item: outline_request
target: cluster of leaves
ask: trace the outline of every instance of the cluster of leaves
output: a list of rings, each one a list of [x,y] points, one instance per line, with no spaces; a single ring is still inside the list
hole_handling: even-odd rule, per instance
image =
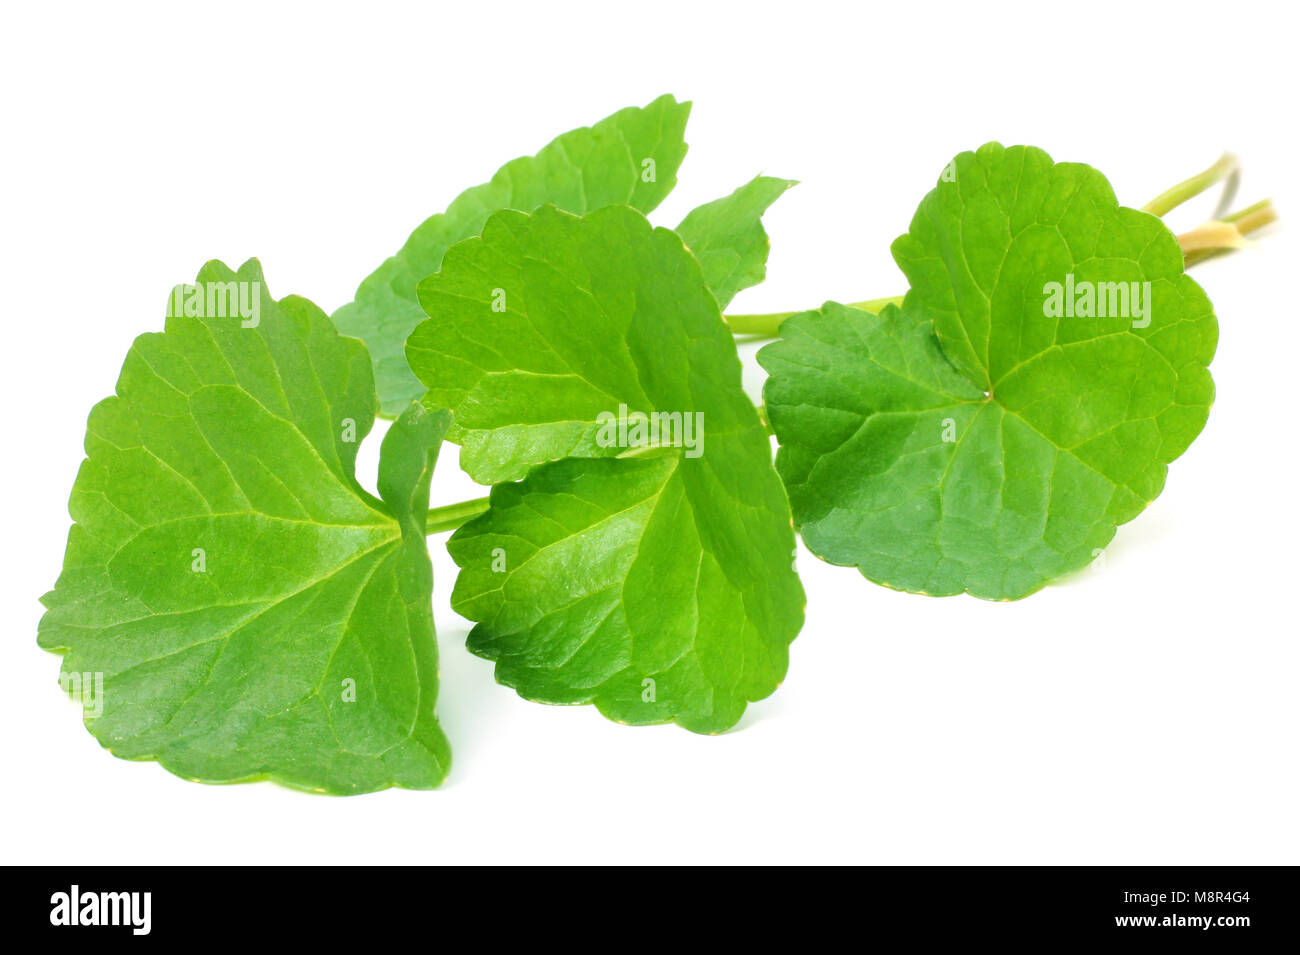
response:
[[[110,750],[204,782],[264,778],[333,794],[437,786],[447,775],[450,748],[433,715],[438,683],[426,525],[431,470],[444,437],[461,446],[461,467],[492,490],[488,504],[447,543],[460,570],[451,605],[474,623],[468,649],[495,662],[498,681],[539,702],[593,704],[608,718],[632,724],[673,722],[695,732],[722,732],[781,683],[805,603],[793,562],[795,527],[815,554],[901,590],[1014,599],[1079,566],[1159,493],[1167,466],[1201,430],[1210,404],[1215,321],[1203,292],[1186,276],[1178,242],[1156,217],[1120,207],[1100,173],[1029,149],[991,146],[959,156],[893,249],[912,287],[902,304],[876,313],[832,303],[789,319],[762,353],[767,418],[781,446],[774,467],[764,422],[741,388],[741,362],[721,311],[738,291],[763,280],[768,244],[760,216],[793,182],[761,176],[690,214],[672,231],[645,219],[675,184],[689,105],[666,97],[563,135],[532,157],[515,160],[421,225],[332,318],[302,298],[271,299],[258,264],[204,266],[194,288],[229,282],[256,290],[257,322],[181,312],[131,346],[114,395],[91,411],[63,574],[45,599],[40,645],[64,652],[63,674],[103,680],[88,729]],[[1151,323],[1044,321],[1041,287],[1066,272],[1096,280],[1152,283]],[[701,414],[708,437],[703,455],[671,441],[631,450],[599,440],[603,417],[617,408],[633,415]],[[381,413],[396,419],[382,442],[377,499],[354,478],[356,447]]]

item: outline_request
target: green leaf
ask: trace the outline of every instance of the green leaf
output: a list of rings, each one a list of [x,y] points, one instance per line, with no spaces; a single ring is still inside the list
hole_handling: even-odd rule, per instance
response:
[[[699,207],[689,213],[676,230],[701,265],[706,282],[724,310],[738,292],[763,282],[770,242],[761,224],[761,216],[772,203],[794,185],[795,181],[759,176],[727,196]]]
[[[169,316],[165,332],[140,336],[126,357],[115,395],[96,405],[89,418],[84,461],[71,494],[73,520],[63,571],[46,604],[38,642],[47,649],[65,651],[62,679],[102,689],[89,704],[86,726],[116,756],[155,760],[180,776],[213,783],[266,777],[294,787],[343,794],[389,787],[432,788],[448,773],[450,748],[434,717],[438,664],[431,609],[432,576],[423,533],[431,468],[451,416],[413,405],[391,428],[382,445],[378,501],[353,477],[357,447],[374,420],[376,401],[369,358],[362,344],[337,334],[326,314],[301,297],[271,300],[256,260],[234,273],[218,262],[203,268],[196,287],[178,289],[172,302],[193,301],[190,290],[235,289],[246,294],[246,310],[200,308],[208,317]]]
[[[658,361],[652,346],[630,352],[610,328],[601,335],[601,365],[587,381],[573,371],[591,363],[580,351],[586,345],[562,329],[553,334],[539,330],[535,322],[521,326],[519,319],[529,308],[515,298],[497,302],[484,320],[479,313],[484,296],[504,295],[508,279],[518,288],[531,281],[536,295],[548,294],[545,284],[526,275],[538,265],[516,258],[492,263],[495,285],[485,285],[481,277],[461,265],[425,279],[416,290],[429,320],[418,326],[407,341],[407,361],[427,390],[429,406],[453,408],[456,418],[448,438],[462,445],[461,465],[476,481],[487,485],[520,478],[535,464],[570,456],[599,457],[618,452],[598,445],[596,415],[609,408],[608,397],[645,374],[636,364]],[[681,225],[692,239],[706,283],[722,306],[738,290],[762,280],[769,242],[760,222],[763,211],[793,184],[789,181],[760,176],[728,196],[695,209]],[[584,410],[576,416],[553,400],[559,394]],[[615,272],[625,251],[617,244],[607,249]],[[557,294],[571,294],[571,285],[564,285]],[[485,320],[491,325],[485,332],[478,325]]]
[[[1121,524],[1134,518],[1163,488],[1168,464],[1185,450],[1205,424],[1214,391],[1208,367],[1216,347],[1217,323],[1205,293],[1186,275],[1177,239],[1152,215],[1119,206],[1105,177],[1085,164],[1055,164],[1040,150],[991,144],[958,156],[892,249],[911,286],[901,310],[890,306],[878,316],[836,304],[790,318],[758,358],[770,374],[763,396],[780,445],[778,461],[800,532],[811,551],[832,563],[857,566],[869,579],[900,589],[938,595],[966,592],[990,599],[1017,599],[1094,560]],[[1057,316],[1049,300],[1049,283],[1105,290],[1108,317]],[[1125,316],[1118,301],[1102,283],[1139,283]]]
[[[424,391],[407,365],[402,346],[413,328],[425,317],[416,300],[416,283],[437,270],[449,246],[479,233],[490,214],[503,209],[530,211],[548,203],[578,214],[607,205],[626,203],[647,213],[657,207],[672,189],[687,148],[683,136],[690,106],[666,94],[643,108],[626,108],[589,127],[578,128],[560,136],[534,156],[512,160],[496,172],[490,181],[465,191],[442,213],[430,217],[416,229],[401,249],[361,283],[354,301],[334,312],[333,321],[341,333],[361,339],[370,350],[383,414],[394,415]]]
[[[407,350],[414,369],[431,388],[426,401],[445,401],[465,418],[491,473],[513,473],[559,457],[519,482],[493,488],[490,510],[458,530],[447,547],[461,568],[452,607],[476,623],[469,649],[496,662],[497,678],[527,698],[554,703],[593,703],[609,718],[635,724],[673,722],[698,732],[718,732],[736,723],[747,703],[772,693],[786,672],[788,646],[802,623],[803,593],[792,567],[793,536],[789,511],[759,416],[743,392],[737,350],[697,264],[675,233],[652,226],[636,211],[617,205],[577,218],[548,206],[531,215],[504,211],[492,217],[479,237],[449,251],[440,273],[421,283],[421,299],[432,317],[415,331]],[[660,422],[657,443],[636,434],[637,420]],[[627,434],[617,433],[620,409]]]
[[[572,295],[582,276],[555,277],[556,289],[549,288],[545,276],[535,276],[539,264],[516,256],[499,256],[490,265],[493,285],[485,283],[472,264],[458,262],[427,278],[417,290],[428,319],[416,328],[407,341],[407,360],[428,392],[425,401],[432,407],[449,407],[456,413],[450,439],[462,445],[461,466],[479,483],[490,484],[519,479],[535,464],[567,457],[602,457],[619,451],[599,446],[597,415],[611,409],[610,396],[623,393],[633,402],[644,399],[635,382],[657,375],[643,366],[661,360],[649,344],[629,350],[613,327],[595,328],[597,305],[592,301],[585,310],[591,332],[599,335],[599,356],[584,354],[590,342],[562,328],[550,331],[528,320],[532,312],[521,291],[529,286],[529,296]],[[786,181],[759,179],[728,197],[697,210],[695,234],[714,251],[715,274],[729,287],[762,270],[760,254],[767,242],[757,218],[777,194],[770,184]],[[496,221],[501,233],[486,250],[467,242],[455,252],[480,257],[508,244],[511,224],[529,220],[502,216]],[[625,263],[627,248],[621,236],[609,248],[605,272],[639,268],[638,263]],[[731,246],[749,265],[739,269],[723,263],[739,261],[720,253]],[[594,255],[588,233],[583,234],[581,255]],[[543,221],[555,221],[553,206]],[[581,302],[563,306],[582,310]]]

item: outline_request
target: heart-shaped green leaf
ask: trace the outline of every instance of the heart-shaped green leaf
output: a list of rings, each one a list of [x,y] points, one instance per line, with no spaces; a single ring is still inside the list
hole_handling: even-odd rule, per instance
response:
[[[748,702],[771,694],[785,674],[788,646],[802,623],[803,593],[792,567],[793,534],[783,490],[771,463],[768,437],[742,388],[737,351],[698,264],[674,232],[655,228],[628,207],[610,207],[578,218],[547,206],[535,214],[501,213],[490,218],[481,235],[449,250],[440,273],[420,284],[421,301],[432,317],[415,331],[407,348],[412,366],[430,389],[427,401],[450,405],[476,444],[476,477],[500,480],[542,463],[521,482],[494,487],[489,511],[458,530],[447,546],[462,569],[452,599],[456,610],[476,622],[469,649],[497,662],[497,678],[530,699],[559,703],[594,703],[608,717],[628,723],[675,722],[697,732],[717,732],[736,723]]]
[[[450,415],[414,405],[393,424],[382,446],[378,501],[359,486],[353,474],[357,447],[374,420],[376,401],[369,357],[360,342],[339,336],[326,315],[304,298],[271,299],[255,260],[234,273],[218,262],[204,267],[195,286],[178,288],[164,332],[140,336],[127,355],[115,395],[96,405],[89,418],[85,459],[70,497],[73,519],[63,573],[47,596],[40,645],[65,652],[61,678],[82,697],[87,727],[107,747],[125,759],[156,759],[171,772],[195,780],[221,782],[265,777],[297,787],[333,793],[358,793],[387,787],[432,788],[444,779],[450,762],[449,746],[435,719],[437,655],[431,608],[432,576],[423,533],[431,470]]]
[[[788,319],[758,358],[770,374],[763,396],[780,445],[777,468],[786,482],[797,526],[812,552],[833,563],[857,566],[871,580],[901,589],[939,595],[963,592],[994,599],[1019,598],[1095,559],[1120,524],[1134,518],[1163,488],[1168,464],[1188,447],[1206,421],[1214,390],[1208,369],[1217,341],[1217,323],[1206,295],[1185,273],[1178,241],[1155,216],[1119,206],[1105,177],[1087,165],[1055,163],[1040,150],[991,144],[956,158],[892,249],[911,286],[901,309],[887,307],[879,316],[835,304]]]
[[[600,457],[620,454],[619,446],[600,443],[600,416],[625,404],[631,412],[683,408],[692,400],[684,389],[690,342],[672,342],[667,333],[647,323],[630,328],[641,340],[625,341],[618,322],[609,320],[606,300],[617,295],[680,295],[685,282],[678,274],[655,275],[653,267],[690,268],[690,282],[701,277],[698,262],[680,252],[681,238],[659,229],[659,244],[674,251],[651,250],[657,259],[646,263],[633,258],[644,252],[616,230],[643,224],[645,219],[623,206],[604,216],[590,215],[586,229],[569,228],[556,207],[543,207],[536,220],[501,214],[488,221],[497,229],[489,243],[464,242],[450,250],[441,272],[421,282],[418,296],[429,318],[415,329],[406,344],[409,364],[427,388],[426,404],[451,409],[456,417],[448,439],[462,444],[461,465],[478,483],[491,484],[522,478],[534,465],[567,457]],[[534,237],[543,228],[574,247],[554,249],[541,259],[522,255],[513,234]],[[603,253],[608,258],[588,273],[588,261]],[[672,360],[680,369],[669,377],[660,368]],[[696,229],[701,237],[728,231]],[[542,323],[538,314],[565,316]],[[674,302],[662,299],[657,304],[667,312]],[[707,289],[703,280],[691,296]],[[609,288],[592,286],[596,282],[614,283]],[[609,241],[603,251],[592,243]],[[618,303],[626,314],[631,303]],[[618,287],[623,272],[630,277]]]

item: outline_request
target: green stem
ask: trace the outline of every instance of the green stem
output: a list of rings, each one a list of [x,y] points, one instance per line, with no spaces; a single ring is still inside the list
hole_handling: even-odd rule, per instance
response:
[[[1234,177],[1239,173],[1239,164],[1237,158],[1231,154],[1225,153],[1212,165],[1203,171],[1165,191],[1142,207],[1143,211],[1162,217],[1170,211],[1188,200],[1200,194],[1218,182],[1230,177]],[[1235,192],[1235,178],[1225,188],[1225,193]]]
[[[444,531],[455,529],[488,509],[489,501],[488,496],[428,510],[426,521],[426,534],[430,535]]]
[[[776,313],[740,315],[727,315],[723,317],[733,334],[739,336],[753,336],[761,338],[775,338],[782,321],[800,312],[792,311]],[[895,296],[887,298],[876,299],[853,303],[848,306],[876,313],[889,304],[901,305],[904,296]]]
[[[1272,200],[1267,198],[1224,217],[1221,221],[1236,223],[1243,234],[1253,231],[1277,220],[1276,210],[1272,205]]]

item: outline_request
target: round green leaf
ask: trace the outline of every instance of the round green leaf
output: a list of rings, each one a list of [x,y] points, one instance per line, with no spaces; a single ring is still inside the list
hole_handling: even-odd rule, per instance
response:
[[[1217,324],[1207,296],[1185,273],[1178,241],[1156,216],[1119,206],[1105,177],[1087,165],[1059,163],[1038,149],[991,144],[956,158],[892,249],[911,286],[901,308],[887,307],[879,316],[835,304],[790,318],[758,358],[770,374],[763,396],[781,448],[777,460],[801,534],[812,552],[833,563],[855,566],[869,579],[900,589],[938,595],[966,592],[990,599],[1018,599],[1094,559],[1116,531],[1160,494],[1169,462],[1183,452],[1204,426],[1214,394],[1208,367],[1217,341]]]

